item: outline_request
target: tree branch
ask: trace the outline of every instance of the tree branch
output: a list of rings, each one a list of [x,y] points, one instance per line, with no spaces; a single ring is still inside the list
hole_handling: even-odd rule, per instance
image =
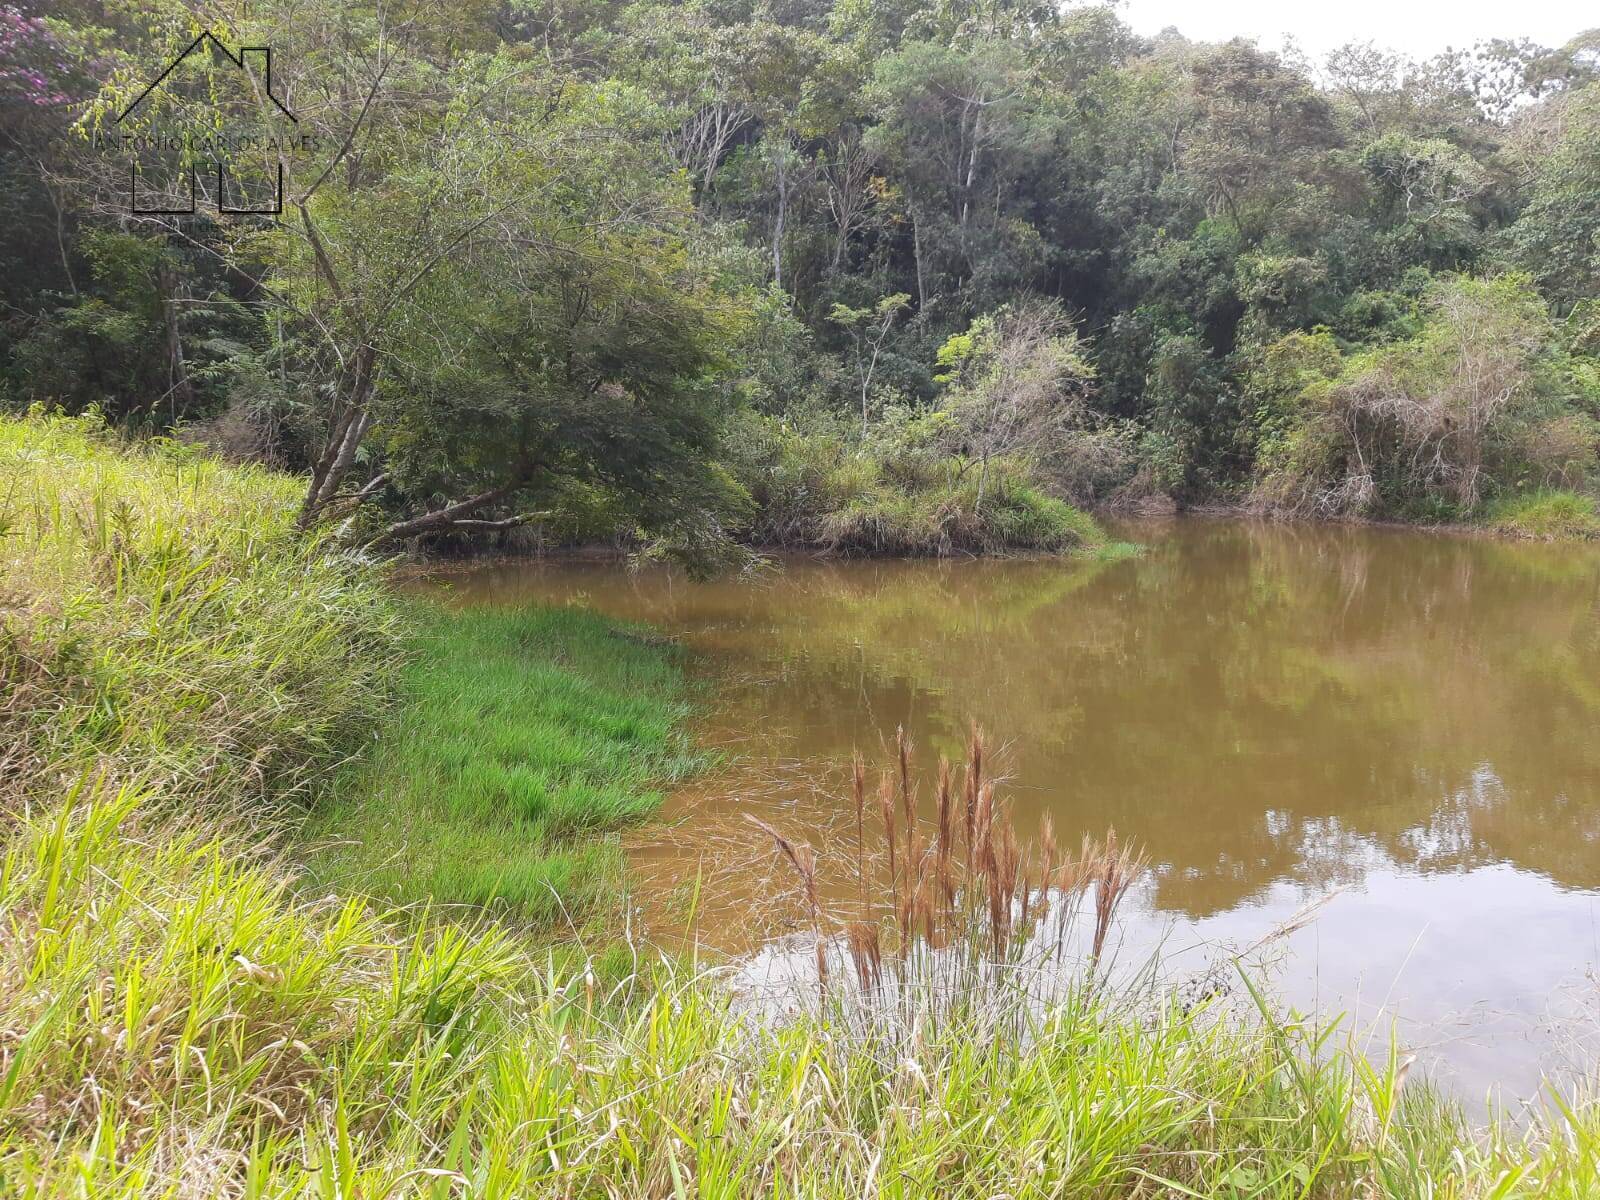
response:
[[[553,510],[542,510],[500,520],[458,519],[450,522],[446,528],[453,530],[462,530],[476,532],[507,530],[525,525],[554,515]]]
[[[499,522],[466,522],[469,515],[489,505],[513,495],[528,481],[532,471],[522,471],[507,483],[414,518],[391,524],[373,538],[371,544],[375,545],[445,529],[463,527],[491,528],[497,526]],[[530,514],[528,519],[535,519],[539,514]],[[518,518],[511,518],[512,523],[518,523]]]

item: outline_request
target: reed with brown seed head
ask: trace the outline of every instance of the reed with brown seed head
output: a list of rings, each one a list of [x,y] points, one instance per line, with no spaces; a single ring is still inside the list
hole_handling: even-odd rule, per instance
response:
[[[1085,959],[1091,980],[1103,958],[1115,913],[1144,866],[1142,858],[1119,843],[1113,830],[1102,844],[1086,836],[1077,858],[1061,855],[1053,822],[1046,816],[1032,851],[1021,845],[1006,804],[997,796],[995,781],[984,778],[986,746],[975,724],[969,735],[960,815],[952,766],[944,757],[938,763],[932,829],[923,838],[910,741],[902,728],[896,731],[896,764],[879,777],[878,803],[883,825],[884,864],[889,888],[889,925],[896,938],[897,978],[909,978],[912,951],[919,940],[931,951],[965,947],[953,960],[970,980],[998,983],[1008,974],[998,968],[1023,965],[1024,956],[1049,952],[1049,945],[1031,941],[1039,923],[1053,913],[1057,917],[1056,953],[1066,950],[1066,929],[1091,887],[1094,891],[1092,945]],[[871,904],[866,832],[866,766],[859,753],[851,761],[851,786],[856,818],[856,866],[860,888],[861,919],[843,925],[843,943],[864,991],[878,988],[883,980],[883,929]],[[770,836],[799,876],[817,944],[818,975],[825,989],[827,970],[815,857],[808,846],[795,844],[753,816],[751,822]],[[956,839],[965,840],[966,866],[957,865]]]
[[[852,771],[852,788],[856,821],[856,868],[860,886],[861,916],[864,921],[870,918],[865,846],[865,817],[866,767],[862,756],[858,750],[853,756]]]
[[[895,825],[894,786],[889,774],[885,771],[880,778],[879,793],[879,803],[884,829],[884,842],[892,911],[897,913],[899,908],[899,894],[897,873],[896,848],[897,839]]]
[[[816,861],[814,852],[809,845],[793,843],[772,826],[747,813],[745,819],[771,837],[779,850],[788,860],[802,883],[802,889],[811,921],[814,936],[816,961],[819,985],[826,994],[827,974],[826,942],[823,933],[823,916],[816,881]]]
[[[951,767],[947,758],[940,756],[936,800],[936,876],[942,903],[948,906],[954,903],[956,892],[952,869],[953,809],[954,804]]]
[[[859,984],[864,992],[874,992],[882,981],[882,953],[878,925],[865,921],[851,923],[846,930],[846,943],[848,952],[855,967]]]
[[[967,762],[964,784],[964,807],[966,866],[970,873],[974,860],[974,842],[978,801],[981,789],[984,751],[982,732],[975,722],[971,722],[969,729]]]

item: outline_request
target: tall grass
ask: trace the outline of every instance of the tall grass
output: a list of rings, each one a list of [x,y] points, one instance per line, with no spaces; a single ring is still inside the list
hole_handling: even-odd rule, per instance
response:
[[[1085,836],[1077,854],[1061,849],[1048,817],[1032,847],[1017,836],[1007,803],[984,772],[989,757],[982,731],[972,726],[960,779],[945,758],[939,759],[930,815],[922,801],[909,738],[897,730],[895,764],[881,775],[874,806],[868,803],[866,766],[858,754],[851,773],[855,823],[854,872],[860,881],[859,900],[840,913],[819,900],[817,857],[811,848],[752,816],[746,819],[771,837],[797,877],[810,926],[815,969],[807,987],[806,972],[782,972],[776,982],[747,980],[744,993],[758,1005],[789,1011],[810,1006],[840,1029],[874,1043],[893,1045],[940,1025],[958,1024],[970,1037],[1016,1046],[1026,1045],[1039,1016],[1052,1008],[1084,999],[1133,1012],[1135,986],[1150,986],[1154,976],[1138,971],[1118,983],[1121,993],[1112,997],[1108,942],[1119,907],[1144,868],[1143,858],[1109,832],[1103,842]]]
[[[1533,540],[1552,541],[1600,538],[1600,511],[1594,498],[1577,492],[1562,490],[1544,490],[1511,497],[1492,504],[1485,520],[1489,528],[1504,535]]]
[[[512,942],[494,931],[439,926],[405,940],[360,902],[294,903],[284,871],[254,856],[237,856],[228,840],[161,821],[145,810],[150,798],[127,787],[71,793],[53,813],[29,820],[9,844],[0,873],[0,903],[10,935],[0,948],[0,1176],[12,1186],[51,1173],[58,1139],[115,1169],[114,1143],[138,1152],[147,1169],[184,1182],[191,1194],[219,1194],[241,1184],[236,1170],[255,1137],[319,1124],[337,1104],[343,1121],[357,1129],[383,1122],[394,1090],[419,1084],[475,1026],[491,1019],[523,962]]]
[[[675,648],[660,640],[577,609],[444,609],[418,602],[412,611],[418,649],[402,680],[404,703],[396,721],[385,728],[361,766],[350,772],[307,830],[311,843],[324,843],[309,864],[317,884],[366,893],[392,901],[496,906],[539,925],[580,919],[620,892],[621,851],[608,833],[655,810],[664,786],[700,765],[681,731],[685,684]]]
[[[137,792],[86,792],[19,825],[6,847],[0,901],[9,936],[0,947],[0,1178],[16,1197],[672,1197],[1173,1196],[1286,1198],[1593,1196],[1600,1107],[1587,1103],[1478,1136],[1393,1061],[1375,1064],[1332,1050],[1333,1030],[1302,1021],[1239,1025],[1198,1006],[1156,1005],[1135,1016],[1088,990],[1042,1013],[1021,1042],[953,1018],[889,1043],[854,1037],[814,1012],[774,1024],[742,1016],[712,973],[660,963],[603,992],[586,973],[542,966],[496,927],[414,920],[398,925],[358,900],[302,901],[284,871],[191,830],[152,838]]]
[[[262,470],[224,466],[175,444],[120,445],[96,420],[37,415],[25,420],[0,419],[0,769],[0,806],[22,807],[38,785],[51,800],[65,782],[86,768],[158,789],[168,801],[246,802],[299,794],[357,740],[382,704],[395,660],[396,617],[376,569],[293,531],[297,480]]]
[[[936,951],[959,946],[965,956],[998,966],[1012,966],[1039,933],[1041,920],[1049,916],[1057,943],[1065,938],[1064,924],[1076,915],[1086,897],[1093,896],[1091,958],[1101,957],[1116,910],[1143,867],[1143,858],[1118,842],[1112,830],[1103,843],[1085,836],[1078,857],[1061,851],[1050,818],[1044,818],[1036,848],[1027,848],[1017,834],[1007,805],[983,770],[990,757],[983,732],[974,724],[969,732],[964,766],[959,778],[946,757],[939,760],[930,813],[925,813],[910,740],[902,727],[896,731],[896,762],[881,773],[877,793],[875,834],[881,837],[881,856],[868,846],[867,769],[858,753],[851,772],[856,837],[854,870],[860,882],[859,911],[843,919],[824,912],[818,900],[815,854],[754,817],[745,818],[770,835],[799,878],[813,926],[820,932],[825,925],[851,928],[848,941],[859,977],[876,979],[887,935],[904,961],[919,944]],[[876,947],[871,961],[864,961],[854,951],[861,945]]]

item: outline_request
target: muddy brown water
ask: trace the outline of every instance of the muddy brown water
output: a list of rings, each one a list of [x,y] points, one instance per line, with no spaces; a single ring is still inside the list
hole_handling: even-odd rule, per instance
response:
[[[640,925],[660,937],[688,937],[732,953],[753,952],[797,920],[791,879],[741,815],[749,811],[819,848],[832,901],[843,903],[851,888],[829,865],[849,858],[854,818],[844,772],[853,749],[886,764],[884,740],[903,724],[927,767],[940,752],[958,760],[969,720],[978,720],[998,744],[1020,833],[1050,813],[1064,844],[1111,827],[1145,848],[1153,867],[1128,912],[1131,941],[1179,964],[1251,944],[1310,903],[1331,896],[1310,925],[1273,945],[1266,966],[1286,1003],[1348,1018],[1378,1046],[1392,1034],[1437,1077],[1470,1097],[1496,1085],[1508,1101],[1595,1062],[1600,1046],[1600,548],[1532,545],[1392,529],[1284,526],[1196,518],[1131,524],[1116,530],[1148,550],[1124,561],[787,562],[763,577],[695,583],[664,569],[632,573],[609,563],[518,563],[449,574],[443,581],[463,603],[581,603],[681,639],[702,689],[696,736],[726,753],[723,765],[680,791],[632,846]]]

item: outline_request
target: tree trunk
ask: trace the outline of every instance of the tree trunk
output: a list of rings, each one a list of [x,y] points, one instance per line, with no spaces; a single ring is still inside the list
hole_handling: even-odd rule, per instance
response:
[[[193,391],[187,372],[177,313],[177,278],[170,266],[163,263],[158,271],[158,283],[163,313],[169,369],[169,395],[174,419],[181,410],[186,412],[192,407]]]
[[[964,258],[968,255],[967,244],[967,234],[970,215],[972,190],[974,186],[981,144],[983,124],[983,112],[981,106],[973,122],[972,144],[962,188],[963,197],[959,222],[959,239]]]
[[[782,284],[782,245],[786,216],[788,189],[787,166],[787,146],[780,148],[777,165],[777,196],[778,202],[772,242],[772,259],[776,284],[781,288]]]
[[[328,441],[313,470],[298,522],[300,528],[309,529],[317,523],[325,506],[337,493],[371,424],[371,417],[367,409],[374,383],[373,374],[376,363],[376,352],[372,346],[362,346],[353,359],[347,401],[336,409],[330,420]]]
[[[494,522],[468,521],[469,515],[495,502],[510,497],[523,487],[529,477],[528,472],[520,472],[509,481],[497,487],[414,518],[392,524],[373,540],[374,545],[465,525],[481,528],[510,528],[531,519],[533,515]]]
[[[858,375],[861,391],[862,435],[864,441],[868,431],[868,400],[870,387],[871,371],[867,365],[860,333],[857,333],[857,357]]]
[[[914,256],[917,280],[919,311],[926,307],[924,264],[920,234],[920,223],[916,209],[913,205],[911,212],[913,234]]]

